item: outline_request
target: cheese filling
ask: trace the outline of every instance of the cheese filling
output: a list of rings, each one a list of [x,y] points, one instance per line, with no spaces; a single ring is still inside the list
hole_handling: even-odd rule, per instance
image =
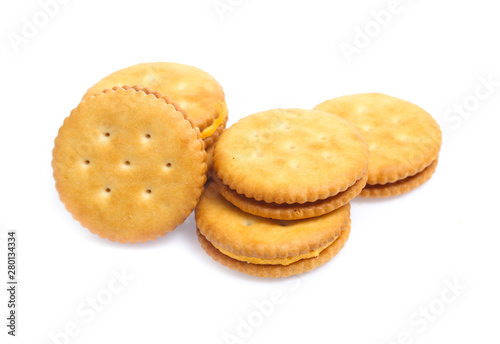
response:
[[[211,136],[224,121],[228,114],[228,111],[227,106],[225,102],[219,102],[217,105],[219,109],[219,115],[214,121],[211,125],[204,129],[201,133],[201,138],[204,139]]]
[[[234,259],[245,262],[255,264],[281,265],[286,266],[303,259],[312,258],[316,257],[325,249],[330,246],[334,242],[330,242],[325,245],[319,248],[297,256],[291,257],[281,258],[267,259],[251,257],[236,255],[226,250],[220,248],[214,245],[220,252]]]

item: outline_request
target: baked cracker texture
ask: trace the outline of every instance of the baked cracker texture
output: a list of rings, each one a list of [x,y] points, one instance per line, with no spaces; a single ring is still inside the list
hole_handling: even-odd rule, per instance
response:
[[[176,228],[194,209],[202,192],[206,177],[206,155],[199,131],[179,106],[169,98],[146,89],[116,87],[82,101],[65,120],[55,140],[52,164],[56,188],[63,203],[72,216],[93,233],[110,240],[125,243],[133,243],[153,240]]]
[[[345,242],[350,222],[350,205],[348,204],[334,211],[322,216],[304,220],[290,221],[283,221],[263,218],[246,213],[237,208],[222,197],[212,182],[207,187],[195,211],[195,216],[201,244],[208,254],[221,263],[246,273],[263,277],[281,277],[304,272],[322,264],[335,255]],[[250,263],[232,258],[222,253],[221,250],[227,251],[236,256],[250,257],[254,260],[285,260],[316,252],[317,257],[306,258],[286,265],[279,263],[270,264],[256,263]]]
[[[363,177],[368,163],[368,148],[362,136],[356,128],[343,119],[322,111],[295,109],[275,109],[254,114],[242,119],[225,131],[218,140],[214,153],[214,173],[224,185],[239,194],[251,199],[268,203],[287,204],[313,202],[326,199],[345,191]]]
[[[154,62],[152,63],[141,63],[117,71],[107,76],[90,88],[83,97],[84,100],[107,89],[111,89],[115,86],[131,85],[138,85],[143,88],[148,88],[168,96],[180,105],[187,113],[202,133],[202,138],[205,139],[203,132],[206,128],[210,127],[219,116],[227,116],[227,109],[223,89],[214,77],[202,70],[192,66],[169,62]]]
[[[404,100],[378,93],[367,93],[345,96],[328,100],[316,106],[316,110],[326,111],[345,119],[358,128],[368,143],[370,151],[370,159],[368,167],[368,178],[367,185],[384,185],[397,182],[416,175],[437,161],[442,141],[440,128],[434,118],[424,110],[416,105]],[[394,195],[411,190],[411,187],[394,187],[389,192],[367,191],[361,194],[366,197],[378,197]]]

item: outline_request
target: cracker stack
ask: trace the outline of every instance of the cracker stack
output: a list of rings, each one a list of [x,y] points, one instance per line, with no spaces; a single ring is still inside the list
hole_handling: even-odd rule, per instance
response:
[[[214,150],[214,182],[208,185],[196,209],[196,217],[199,241],[207,253],[222,264],[248,274],[263,277],[283,277],[302,273],[323,264],[339,252],[348,238],[350,230],[350,200],[357,196],[367,183],[368,147],[363,137],[355,127],[341,118],[322,111],[294,109],[277,109],[251,115],[237,122],[222,135]]]
[[[356,197],[387,197],[405,193],[426,182],[436,169],[441,143],[441,131],[435,120],[421,108],[404,100],[376,93],[351,95],[324,101],[313,110],[293,109],[275,109],[254,114],[242,119],[222,134],[227,121],[227,110],[222,89],[212,76],[194,67],[172,63],[143,63],[112,73],[90,88],[79,105],[64,122],[55,140],[52,163],[57,190],[68,211],[86,228],[104,238],[125,243],[153,240],[176,228],[195,209],[198,238],[204,250],[216,261],[240,272],[261,277],[283,277],[302,273],[326,263],[342,249],[351,234],[350,201]],[[213,180],[206,184],[207,164]]]
[[[368,93],[340,97],[326,101],[318,105],[315,109],[329,112],[345,119],[357,127],[365,138],[370,148],[370,158],[367,185],[360,194],[361,197],[387,197],[402,194],[414,189],[429,180],[436,168],[442,140],[439,126],[432,116],[415,104],[393,97],[377,93]]]
[[[435,171],[441,144],[441,131],[435,120],[421,108],[404,100],[376,93],[367,93],[335,98],[319,104],[314,111],[298,110],[273,110],[251,115],[232,126],[221,138],[214,151],[214,182],[207,187],[196,209],[199,242],[207,253],[215,260],[233,269],[252,275],[263,277],[284,277],[308,271],[326,262],[339,252],[348,238],[350,231],[349,201],[358,195],[365,197],[385,197],[403,194],[425,183]]]

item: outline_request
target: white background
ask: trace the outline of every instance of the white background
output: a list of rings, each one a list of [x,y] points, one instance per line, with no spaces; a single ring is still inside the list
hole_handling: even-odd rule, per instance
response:
[[[493,0],[455,1],[403,0],[387,26],[377,30],[372,14],[388,8],[390,0],[358,1],[222,0],[234,5],[220,17],[210,0],[189,1],[69,0],[36,33],[15,49],[8,38],[22,34],[23,17],[31,21],[43,9],[36,0],[2,2],[0,6],[1,39],[0,88],[0,334],[0,343],[226,343],[229,333],[234,343],[391,343],[444,343],[499,342],[500,298],[498,200],[498,169],[500,85],[483,92],[481,101],[474,98],[482,78],[500,82],[499,9]],[[296,279],[266,280],[237,273],[211,260],[197,242],[193,217],[165,237],[146,244],[126,245],[109,242],[89,233],[66,212],[55,190],[51,167],[51,151],[58,128],[89,87],[109,73],[129,65],[153,61],[171,61],[194,65],[214,75],[225,89],[230,115],[229,125],[250,113],[280,107],[310,108],[327,99],[353,93],[377,91],[412,101],[427,110],[438,120],[446,137],[435,176],[428,183],[407,195],[381,200],[356,200],[352,202],[352,234],[343,251],[329,263]],[[7,337],[6,231],[18,230],[18,317],[18,338]],[[109,295],[108,285],[123,268],[133,278],[94,316],[86,304],[91,297]],[[342,42],[352,45],[358,28],[364,31],[367,24],[372,38],[348,62],[341,50]],[[452,109],[466,102],[470,110],[465,117]],[[459,283],[458,297],[447,290],[447,283]],[[272,295],[282,293],[281,303],[268,306]],[[430,307],[435,314],[426,319],[419,312]],[[75,336],[67,340],[61,334],[68,327]],[[268,305],[264,315],[255,302]],[[253,325],[241,333],[249,319]],[[57,335],[60,341],[52,341],[49,334]]]

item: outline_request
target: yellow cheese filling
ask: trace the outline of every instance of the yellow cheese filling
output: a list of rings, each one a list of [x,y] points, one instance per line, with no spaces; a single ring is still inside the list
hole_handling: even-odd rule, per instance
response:
[[[325,249],[330,246],[334,242],[330,242],[325,245],[319,248],[297,256],[291,257],[281,258],[267,259],[243,256],[234,254],[226,250],[220,248],[214,245],[220,252],[232,258],[237,260],[254,264],[282,265],[286,266],[303,259],[312,258],[316,257]]]
[[[227,106],[225,102],[219,102],[217,105],[219,109],[219,115],[214,121],[211,125],[204,129],[201,133],[201,138],[204,139],[211,136],[224,121],[228,114],[228,111]]]

